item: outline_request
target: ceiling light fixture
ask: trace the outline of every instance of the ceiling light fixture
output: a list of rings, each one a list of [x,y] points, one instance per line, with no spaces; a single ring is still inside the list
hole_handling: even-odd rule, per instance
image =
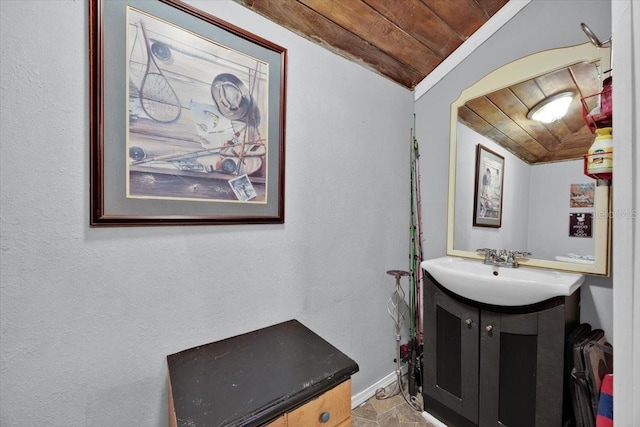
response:
[[[542,122],[543,123],[550,123],[561,119],[566,114],[574,96],[573,92],[562,92],[545,99],[531,109],[527,115],[527,118]]]

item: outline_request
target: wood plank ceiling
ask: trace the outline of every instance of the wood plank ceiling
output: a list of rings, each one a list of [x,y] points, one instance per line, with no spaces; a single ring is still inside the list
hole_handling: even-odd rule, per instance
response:
[[[376,72],[408,88],[412,89],[505,4],[507,0],[266,0],[234,0],[284,27]]]
[[[502,7],[509,0],[234,0],[280,25],[348,59],[364,66],[411,90]],[[470,102],[460,116],[468,126],[491,138],[528,163],[555,161],[578,157],[585,153],[593,141],[593,136],[582,119],[580,99],[577,95],[572,104],[573,111],[566,119],[546,126],[525,118],[528,110],[547,96],[566,90],[572,90],[576,93],[592,93],[595,82],[573,81],[570,76],[580,79],[585,75],[593,76],[593,70],[578,67],[574,70],[555,73],[515,87],[506,89]]]

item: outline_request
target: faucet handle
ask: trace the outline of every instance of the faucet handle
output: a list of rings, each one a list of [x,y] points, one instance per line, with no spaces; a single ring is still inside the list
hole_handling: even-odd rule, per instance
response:
[[[519,258],[526,258],[531,256],[532,255],[530,252],[518,251],[513,251],[512,253],[514,257]]]
[[[494,249],[486,248],[477,249],[478,254],[479,253],[484,253],[484,263],[487,264],[491,262],[495,257],[496,255],[496,250]]]

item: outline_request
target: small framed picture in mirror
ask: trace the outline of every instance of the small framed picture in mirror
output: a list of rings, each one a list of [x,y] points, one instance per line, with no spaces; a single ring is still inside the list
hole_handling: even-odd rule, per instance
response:
[[[483,227],[492,227],[497,228],[501,227],[502,211],[504,172],[504,157],[478,143],[476,154],[476,161],[474,203],[473,225]]]

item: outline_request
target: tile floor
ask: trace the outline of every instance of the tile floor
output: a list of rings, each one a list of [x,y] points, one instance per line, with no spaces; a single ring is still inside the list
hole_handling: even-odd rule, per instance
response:
[[[401,394],[397,394],[387,399],[379,400],[374,396],[358,407],[352,410],[352,427],[433,427],[433,424],[429,423],[422,417],[421,412],[414,409],[407,403]],[[418,405],[422,407],[421,397],[418,394]]]

